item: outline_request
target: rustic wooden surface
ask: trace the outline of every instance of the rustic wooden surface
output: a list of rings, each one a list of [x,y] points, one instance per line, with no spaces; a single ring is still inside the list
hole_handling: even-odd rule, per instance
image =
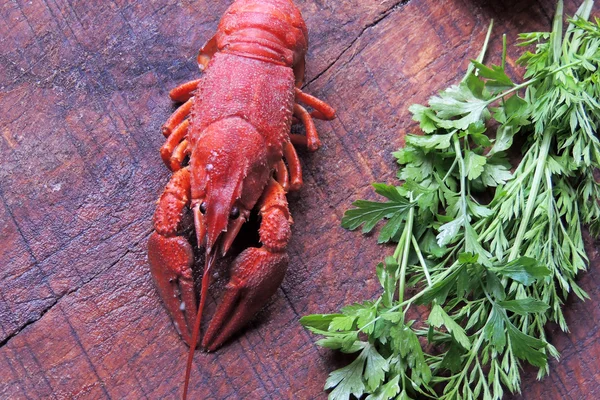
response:
[[[169,176],[156,151],[164,140],[158,129],[174,108],[167,96],[168,89],[198,75],[194,60],[198,47],[212,34],[229,1],[93,1],[9,1],[0,4],[0,239],[0,398],[86,398],[176,398],[180,395],[187,348],[180,340],[152,284],[146,260],[146,248],[155,202]],[[310,32],[307,91],[331,103],[338,111],[337,121],[317,123],[324,147],[315,154],[302,154],[306,186],[289,200],[296,223],[290,249],[291,265],[282,287],[243,335],[215,354],[196,353],[192,385],[192,397],[217,399],[266,398],[323,399],[322,386],[328,372],[340,362],[332,353],[314,346],[314,338],[298,324],[299,315],[334,311],[344,304],[375,296],[379,291],[373,267],[388,249],[375,247],[374,240],[340,228],[341,213],[358,197],[371,196],[370,181],[393,181],[396,168],[389,152],[402,145],[402,134],[413,127],[406,109],[409,103],[420,102],[464,73],[468,59],[478,53],[490,18],[496,21],[491,53],[498,55],[501,31],[513,42],[517,32],[548,29],[554,8],[554,0],[452,1],[418,0],[298,0]],[[594,243],[590,243],[592,271],[582,276],[581,283],[593,299],[586,302],[570,301],[566,312],[571,331],[568,336],[551,327],[550,336],[563,355],[560,362],[552,362],[552,375],[537,383],[534,371],[526,370],[521,399],[600,399],[600,276]],[[517,50],[511,48],[509,63],[512,73]],[[568,0],[566,8],[572,15],[578,4]]]

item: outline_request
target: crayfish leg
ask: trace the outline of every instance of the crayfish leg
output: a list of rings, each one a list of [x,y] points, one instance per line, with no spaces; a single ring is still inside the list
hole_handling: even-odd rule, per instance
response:
[[[276,179],[282,187],[284,191],[288,192],[290,187],[290,185],[288,169],[282,159],[277,164],[275,170],[275,175]]]
[[[186,119],[177,126],[170,135],[167,139],[163,145],[160,150],[161,157],[164,163],[169,169],[173,170],[171,162],[172,155],[173,156],[177,146],[186,138],[190,125],[189,119]]]
[[[321,145],[316,128],[314,124],[313,118],[324,120],[331,120],[335,118],[335,110],[325,102],[311,95],[304,93],[300,88],[295,87],[295,99],[297,103],[294,106],[293,125],[301,121],[305,126],[306,132],[306,136],[290,134],[291,141],[296,145],[306,146],[309,151],[316,151]],[[315,109],[310,113],[298,103],[301,102]]]
[[[182,84],[171,90],[169,94],[170,98],[174,101],[183,103],[188,101],[194,94],[196,90],[201,79],[197,79]]]
[[[321,143],[319,139],[317,131],[313,120],[311,116],[305,108],[300,105],[296,103],[293,110],[294,111],[294,115],[300,119],[304,125],[306,130],[306,135],[307,147],[309,151],[316,151],[320,147]]]
[[[325,102],[309,94],[305,93],[299,88],[295,88],[295,98],[297,102],[301,102],[315,109],[309,114],[314,118],[325,120],[333,120],[335,117],[335,110]]]
[[[297,191],[303,186],[302,169],[301,164],[297,153],[292,143],[289,142],[284,145],[283,153],[288,165],[290,178],[289,189],[291,191]],[[305,136],[297,135],[291,135],[293,140],[293,136],[300,136],[305,139]]]
[[[174,112],[165,123],[162,128],[162,132],[164,136],[168,138],[176,127],[180,125],[185,118],[190,114],[193,103],[194,98],[191,97]]]
[[[180,170],[184,161],[186,156],[190,155],[189,141],[185,139],[181,142],[180,142],[174,150],[170,159],[170,166],[171,170],[176,171]]]

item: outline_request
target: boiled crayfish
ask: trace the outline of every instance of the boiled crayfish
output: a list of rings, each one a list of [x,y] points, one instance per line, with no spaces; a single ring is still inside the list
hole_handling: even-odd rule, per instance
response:
[[[252,210],[257,210],[261,220],[259,235],[262,247],[245,249],[234,261],[224,295],[201,342],[202,347],[210,351],[217,349],[250,320],[272,295],[282,282],[288,263],[286,248],[291,232],[291,222],[286,195],[289,190],[298,190],[302,184],[301,166],[294,145],[306,146],[310,151],[318,150],[320,143],[312,118],[332,120],[336,112],[322,101],[302,91],[307,43],[307,29],[301,14],[291,0],[236,0],[220,20],[217,32],[199,51],[198,64],[203,75],[200,79],[185,83],[169,92],[172,99],[183,103],[164,124],[163,132],[167,139],[160,151],[163,162],[174,172],[158,202],[154,218],[155,231],[148,242],[148,260],[157,288],[182,337],[191,348],[186,377],[186,391],[193,351],[197,345],[202,314],[216,257],[226,255],[242,226],[248,220]],[[197,245],[205,248],[205,262],[198,307],[192,273],[194,254],[192,246],[183,232],[186,210],[192,210]],[[300,121],[305,125],[306,136],[290,134],[293,121]],[[299,102],[314,108],[310,114]]]

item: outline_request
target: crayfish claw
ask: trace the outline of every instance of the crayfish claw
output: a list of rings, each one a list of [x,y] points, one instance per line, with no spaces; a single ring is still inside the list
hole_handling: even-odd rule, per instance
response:
[[[188,345],[195,348],[198,343],[192,344],[192,333],[197,311],[195,290],[191,267],[193,263],[193,254],[192,247],[186,239],[180,236],[166,237],[154,232],[151,236],[148,243],[148,258],[152,275],[160,295],[173,320],[175,326],[177,330]]]
[[[212,319],[202,342],[202,347],[210,351],[214,351],[220,347],[240,329],[264,306],[280,285],[283,280],[288,265],[288,257],[286,253],[272,253],[264,248],[249,248],[242,252],[236,259],[232,268],[231,278],[225,289],[225,293]]]

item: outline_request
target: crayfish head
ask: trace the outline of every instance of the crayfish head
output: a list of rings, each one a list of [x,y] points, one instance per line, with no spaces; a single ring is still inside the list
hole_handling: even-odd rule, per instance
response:
[[[224,255],[229,249],[244,222],[248,219],[250,212],[260,197],[268,180],[270,171],[264,139],[250,124],[238,117],[215,122],[203,132],[190,159],[192,194],[192,203],[198,246],[205,246],[208,256],[213,252],[220,252]]]

